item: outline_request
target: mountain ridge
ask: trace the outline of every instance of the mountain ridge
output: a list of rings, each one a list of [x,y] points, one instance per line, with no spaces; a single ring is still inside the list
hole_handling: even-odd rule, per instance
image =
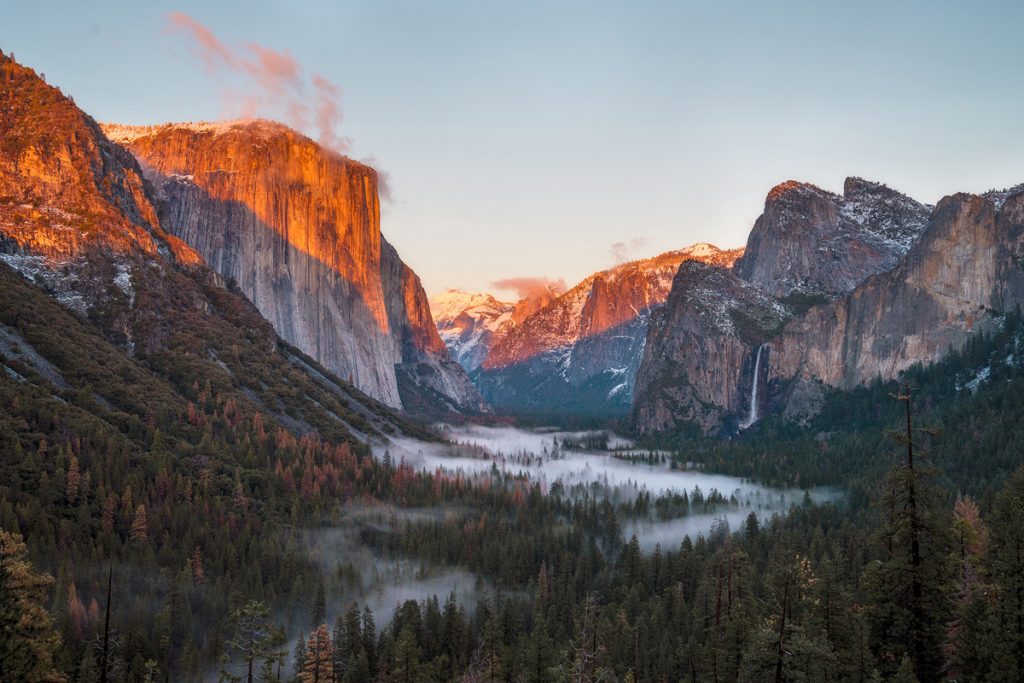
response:
[[[705,433],[736,431],[753,417],[776,411],[799,421],[816,412],[829,388],[851,388],[876,379],[891,379],[914,364],[936,362],[946,350],[961,348],[972,335],[992,324],[994,310],[1019,305],[1024,298],[1022,264],[1021,187],[975,195],[963,193],[947,197],[931,208],[880,184],[849,177],[841,197],[806,183],[785,182],[772,189],[748,241],[748,249],[732,270],[717,272],[713,296],[693,294],[686,279],[675,281],[663,313],[651,324],[632,409],[634,424],[641,433],[672,431],[692,423]],[[771,301],[774,314],[760,315],[756,300]],[[728,326],[713,323],[727,318]]]
[[[723,250],[704,242],[687,247],[621,264],[593,273],[563,293],[547,291],[542,298],[523,299],[508,312],[506,303],[501,321],[484,336],[481,319],[468,315],[457,325],[458,314],[447,324],[449,344],[458,349],[460,344],[456,329],[477,331],[472,351],[478,364],[471,376],[487,400],[497,408],[517,412],[552,410],[577,410],[602,413],[626,413],[632,396],[632,383],[641,355],[650,313],[662,305],[680,263],[690,258],[731,266],[742,250]]]

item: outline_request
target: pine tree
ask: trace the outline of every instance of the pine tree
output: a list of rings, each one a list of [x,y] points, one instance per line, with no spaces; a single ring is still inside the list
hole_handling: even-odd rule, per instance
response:
[[[297,639],[293,654],[293,663],[296,679],[300,678],[306,666],[307,659],[306,642],[305,638],[301,633]]]
[[[818,581],[807,558],[799,555],[793,556],[785,548],[786,543],[780,542],[781,547],[773,556],[771,566],[767,569],[766,588],[768,595],[768,620],[753,633],[750,645],[744,655],[742,680],[772,680],[777,683],[794,680],[835,680],[837,667],[835,654],[824,633],[814,627],[816,620],[814,596]],[[733,680],[735,676],[729,675],[723,680]]]
[[[331,683],[333,679],[333,658],[331,638],[326,625],[322,624],[310,634],[305,651],[305,660],[299,677],[302,683]]]
[[[604,649],[597,643],[596,636],[597,606],[596,597],[592,594],[588,594],[584,600],[583,607],[577,625],[576,634],[570,646],[567,665],[566,678],[576,683],[591,683],[594,679],[598,659]]]
[[[284,632],[269,623],[269,609],[263,602],[251,601],[233,612],[234,634],[227,642],[227,650],[224,656],[221,671],[221,681],[244,680],[248,683],[253,683],[257,674],[266,668],[268,663],[276,662],[282,655],[281,649],[285,642]],[[227,669],[235,668],[243,672],[237,675]]]
[[[992,657],[992,613],[990,601],[991,588],[986,580],[984,565],[988,555],[989,534],[977,507],[970,498],[958,496],[954,508],[954,542],[956,546],[956,591],[953,603],[953,618],[946,628],[946,638],[943,648],[945,659],[943,674],[957,681],[986,680]]]
[[[200,549],[198,545],[196,545],[189,563],[189,567],[194,585],[198,586],[204,583],[205,575]]]
[[[319,626],[326,623],[326,605],[324,584],[321,580],[317,585],[317,588],[311,610],[311,628],[315,629]]]
[[[378,661],[376,644],[377,634],[373,611],[368,607],[364,607],[362,618],[362,630],[363,648],[366,653],[369,666],[371,673],[376,673],[378,669]]]
[[[996,586],[1000,638],[997,645],[995,670],[999,671],[1006,681],[1024,679],[1024,465],[1013,474],[997,497],[993,510],[991,555],[992,577]]]
[[[914,673],[925,680],[937,680],[943,663],[943,631],[950,615],[947,595],[951,581],[950,553],[952,548],[949,517],[940,501],[941,495],[932,481],[934,472],[923,464],[921,450],[911,420],[911,396],[908,388],[896,398],[905,404],[906,428],[901,440],[906,448],[906,461],[891,468],[884,482],[883,509],[889,513],[876,532],[879,548],[885,558],[867,567],[864,582],[870,596],[871,620],[881,666],[892,674],[905,655],[909,657]]]
[[[78,459],[71,454],[67,475],[66,497],[69,504],[73,505],[77,502],[79,494],[79,489],[81,482],[81,474]]]
[[[359,656],[363,655],[365,660],[365,651],[363,644],[359,606],[353,603],[344,615],[338,617],[334,633],[334,671],[336,680],[346,682],[359,680],[354,673]]]
[[[140,503],[136,508],[134,517],[131,526],[130,536],[131,540],[140,543],[145,543],[148,539],[149,530],[145,506]]]
[[[415,683],[420,680],[420,670],[421,666],[420,659],[421,653],[411,626],[407,625],[401,629],[395,647],[394,663],[391,674],[391,680],[397,683]]]
[[[65,677],[54,667],[53,656],[60,646],[60,638],[53,626],[52,620],[43,606],[47,592],[54,580],[50,576],[37,574],[27,560],[27,548],[21,538],[0,530],[0,681],[23,681],[27,683],[63,681]]]

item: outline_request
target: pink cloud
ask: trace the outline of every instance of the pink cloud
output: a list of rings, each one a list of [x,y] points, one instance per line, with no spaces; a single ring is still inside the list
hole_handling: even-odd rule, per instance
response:
[[[222,67],[229,66],[234,66],[234,58],[230,50],[206,27],[186,14],[179,12],[172,12],[167,15],[168,31],[184,31],[189,34],[197,49],[197,55],[203,63],[208,72],[212,73]]]
[[[245,46],[255,58],[243,61],[243,68],[269,92],[276,95],[283,95],[286,89],[302,90],[302,84],[300,76],[301,70],[297,62],[289,54],[277,52],[254,43],[250,43]]]
[[[315,117],[316,126],[319,132],[319,142],[323,145],[339,151],[347,151],[348,143],[337,136],[336,131],[342,120],[342,116],[340,104],[340,88],[330,81],[315,73],[312,78],[313,86],[316,94],[315,103]]]
[[[348,152],[348,140],[338,135],[337,131],[342,121],[341,89],[325,77],[315,73],[307,82],[300,64],[289,54],[252,42],[236,47],[225,44],[211,30],[195,19],[181,12],[172,12],[167,15],[168,30],[187,34],[196,56],[211,75],[230,77],[231,84],[222,82],[220,95],[225,104],[228,115],[249,118],[259,116],[282,119],[291,126],[317,138],[321,145],[340,153]],[[380,185],[387,191],[386,173]]]
[[[532,299],[540,297],[550,291],[561,293],[565,291],[566,287],[564,279],[560,278],[556,280],[544,277],[511,277],[492,281],[491,286],[497,289],[515,291],[519,299]]]

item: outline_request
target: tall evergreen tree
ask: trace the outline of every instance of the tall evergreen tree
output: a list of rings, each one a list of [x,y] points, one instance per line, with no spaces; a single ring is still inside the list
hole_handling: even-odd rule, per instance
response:
[[[994,670],[998,672],[1001,681],[1024,680],[1024,466],[1020,466],[1010,478],[998,496],[993,509],[991,559],[992,575],[997,587],[998,630],[1001,636],[997,649],[997,659]]]
[[[894,673],[907,655],[915,673],[922,680],[938,680],[944,659],[942,649],[944,629],[950,615],[948,594],[951,583],[951,553],[950,517],[934,482],[934,470],[923,462],[924,452],[912,423],[911,391],[906,387],[896,398],[904,403],[905,431],[899,438],[905,448],[905,460],[890,469],[885,479],[882,506],[885,516],[875,535],[882,559],[869,564],[863,580],[871,598],[870,610],[873,632],[881,666],[890,673]]]
[[[299,675],[301,683],[333,683],[333,658],[331,638],[326,625],[321,625],[310,634],[305,651],[304,663]]]
[[[44,606],[47,592],[53,583],[52,577],[36,573],[27,559],[27,548],[19,536],[0,530],[0,681],[23,681],[27,683],[61,682],[66,678],[54,667],[53,656],[60,646],[60,638]]]
[[[273,626],[269,621],[269,609],[264,603],[257,601],[250,601],[233,612],[234,633],[228,641],[221,672],[221,681],[242,681],[252,683],[261,672],[266,670],[268,662],[275,662],[280,656],[280,650],[285,641],[283,630]],[[233,668],[242,673],[237,674],[229,669]]]

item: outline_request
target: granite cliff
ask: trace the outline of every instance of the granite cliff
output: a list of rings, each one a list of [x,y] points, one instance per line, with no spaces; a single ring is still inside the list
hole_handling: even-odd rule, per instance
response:
[[[281,124],[258,120],[202,124],[174,124],[144,127],[105,125],[106,133],[132,150],[156,189],[164,225],[193,248],[220,274],[233,281],[284,338],[370,395],[393,407],[425,405],[424,393],[459,411],[476,412],[487,408],[461,368],[451,360],[436,331],[419,280],[381,235],[376,172],[371,168],[330,151]]]
[[[486,398],[497,407],[515,411],[564,410],[607,412],[627,411],[632,398],[634,380],[642,356],[651,314],[664,304],[679,264],[689,259],[731,266],[742,250],[721,250],[709,244],[698,244],[691,247],[624,264],[591,275],[571,289],[538,307],[528,315],[517,317],[515,312],[526,307],[522,301],[493,336],[487,354],[473,378]]]
[[[0,53],[0,290],[3,303],[0,324],[0,375],[30,392],[52,392],[55,400],[93,414],[94,424],[139,440],[158,423],[179,425],[191,431],[207,410],[217,420],[237,421],[243,413],[270,433],[315,434],[338,443],[402,433],[423,435],[419,428],[342,380],[278,337],[258,311],[182,241],[168,233],[161,222],[154,193],[133,155],[106,137],[99,125],[57,89],[46,84],[39,75]],[[168,438],[167,445],[178,456],[181,442]]]
[[[960,348],[970,335],[998,324],[999,314],[1024,301],[1024,273],[1021,269],[1024,186],[983,196],[960,194],[944,198],[934,209],[878,184],[850,178],[841,197],[807,184],[788,182],[774,188],[750,236],[744,257],[731,270],[712,269],[700,276],[677,277],[662,314],[652,321],[637,383],[632,413],[639,432],[665,432],[691,424],[706,432],[731,432],[749,427],[759,416],[775,411],[797,420],[814,412],[828,388],[850,388],[876,378],[892,379],[912,364],[934,362],[951,348]]]
[[[882,185],[857,178],[847,178],[843,195],[836,195],[810,184],[788,181],[774,187],[768,194],[763,212],[750,233],[744,254],[735,265],[736,275],[760,286],[775,297],[830,298],[847,293],[871,274],[890,270],[908,250],[927,222],[931,208]]]
[[[997,326],[999,315],[1024,303],[1024,272],[1021,257],[1024,247],[1024,189],[986,196],[956,194],[939,201],[924,232],[895,269],[871,277],[847,295],[827,305],[816,307],[784,329],[771,344],[772,351],[767,376],[783,387],[782,406],[791,416],[800,416],[812,409],[821,385],[849,388],[876,378],[891,378],[915,363],[933,363],[952,348],[961,348],[971,335]]]

